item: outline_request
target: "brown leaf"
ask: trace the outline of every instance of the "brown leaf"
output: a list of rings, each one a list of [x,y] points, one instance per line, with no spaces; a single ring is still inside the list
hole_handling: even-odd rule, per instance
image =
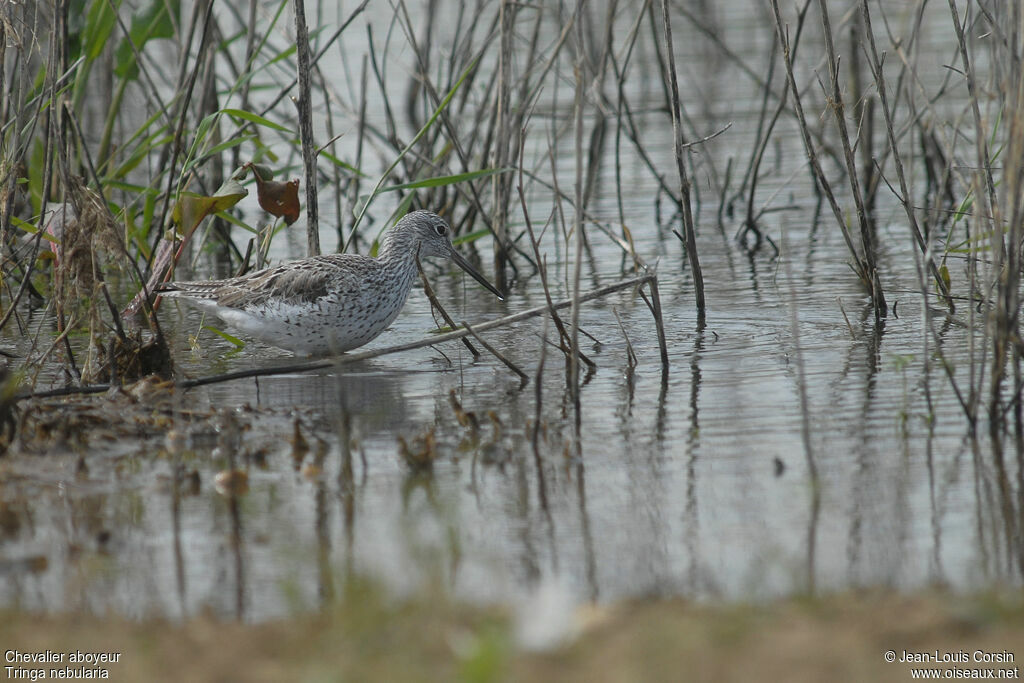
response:
[[[283,217],[286,223],[290,225],[298,219],[300,212],[298,193],[299,180],[297,179],[285,182],[262,179],[259,173],[253,173],[257,183],[258,200],[261,207],[269,213],[277,217]]]

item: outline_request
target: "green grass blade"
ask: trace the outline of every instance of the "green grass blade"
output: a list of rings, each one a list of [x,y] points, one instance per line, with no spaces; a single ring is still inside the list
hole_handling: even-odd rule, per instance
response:
[[[256,114],[238,109],[222,109],[220,113],[226,114],[234,118],[239,118],[264,127],[294,135],[296,134],[289,129],[283,126]]]
[[[485,169],[447,176],[440,176],[386,187],[378,189],[377,194],[398,190],[430,188],[444,186],[502,173],[514,172],[517,169],[511,168],[500,168],[498,169]]]
[[[245,347],[246,343],[230,334],[209,325],[202,325],[201,329],[209,331],[219,336],[230,343],[235,346],[236,349],[241,349]]]

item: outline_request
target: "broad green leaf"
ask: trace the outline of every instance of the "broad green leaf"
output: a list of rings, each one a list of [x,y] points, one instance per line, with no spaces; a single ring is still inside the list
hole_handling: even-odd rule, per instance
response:
[[[191,193],[183,192],[176,203],[172,212],[172,220],[181,230],[181,234],[187,238],[195,229],[203,219],[212,213],[223,211],[232,207],[248,194],[247,190],[237,181],[232,178],[226,181],[213,196],[208,196]]]
[[[954,212],[953,222],[955,223],[969,213],[974,202],[974,198],[973,194],[968,194]]]
[[[487,236],[491,234],[490,229],[484,228],[468,234],[460,236],[454,239],[453,240],[453,245],[458,245],[466,243],[470,243]]]
[[[38,232],[37,227],[28,222],[12,216],[11,221],[14,226],[32,235],[36,235]],[[58,239],[52,235],[44,231],[42,235],[42,238],[52,243],[57,243]]]
[[[294,134],[294,132],[287,128],[256,114],[242,110],[236,109],[222,109],[222,113],[226,114],[235,118],[239,118],[261,126],[267,127],[276,130],[287,133]]]
[[[242,144],[251,140],[253,136],[247,136],[243,135],[228,140],[216,145],[205,152],[203,156],[196,160],[193,165],[199,165],[207,159],[216,156],[222,152]]]
[[[203,325],[201,329],[207,330],[219,336],[233,345],[238,349],[241,349],[245,347],[245,342],[234,336],[228,333],[209,325]]]
[[[221,211],[214,214],[219,218],[248,232],[255,235],[259,235],[259,230],[249,225],[230,213]]]
[[[498,169],[485,169],[453,175],[435,177],[381,188],[376,192],[381,193],[392,191],[408,189],[416,189],[438,187],[471,180],[496,174],[512,172],[517,169],[512,168],[502,168]]]
[[[369,176],[353,166],[347,163],[326,151],[321,151],[320,155],[335,165],[355,175],[357,175],[363,178],[369,178]]]
[[[104,187],[123,191],[141,195],[159,196],[162,192],[159,188],[150,186],[145,186],[137,184],[114,180],[108,181],[104,180]]]
[[[122,0],[93,0],[90,6],[82,36],[84,42],[83,47],[83,56],[90,61],[95,60],[101,53],[117,23],[117,11],[120,7]]]
[[[947,292],[951,291],[951,279],[949,271],[947,266],[944,264],[939,267],[939,274],[945,286]]]
[[[126,159],[103,180],[123,178],[145,160],[153,150],[174,140],[174,136],[169,134],[164,133],[164,126],[159,131],[149,138],[138,145]]]

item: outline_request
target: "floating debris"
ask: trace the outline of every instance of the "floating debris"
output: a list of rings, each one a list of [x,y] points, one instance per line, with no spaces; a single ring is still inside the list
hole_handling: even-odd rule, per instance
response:
[[[0,558],[0,576],[3,576],[32,573],[33,574],[45,571],[48,567],[48,558],[44,555],[35,555],[26,557],[13,559],[6,559]]]
[[[301,431],[300,419],[295,417],[293,423],[293,434],[289,441],[292,447],[291,454],[297,469],[310,449],[308,443]]]
[[[229,497],[235,497],[244,495],[249,492],[248,474],[245,470],[237,469],[224,470],[216,474],[214,480],[215,490],[222,495]]]
[[[781,477],[784,473],[786,469],[786,466],[783,460],[776,455],[773,460],[774,469],[774,473],[775,477]]]
[[[414,437],[410,446],[402,436],[397,437],[399,448],[399,454],[412,471],[421,473],[431,471],[434,463],[438,456],[434,431],[432,426],[423,435]]]
[[[194,496],[199,494],[201,487],[201,478],[197,469],[193,468],[186,469],[184,466],[178,466],[175,471],[175,483],[178,491],[181,495]]]

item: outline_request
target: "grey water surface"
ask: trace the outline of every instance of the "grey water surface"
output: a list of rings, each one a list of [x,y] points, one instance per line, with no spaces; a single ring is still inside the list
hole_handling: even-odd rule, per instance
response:
[[[265,452],[263,465],[249,464],[249,491],[233,504],[213,487],[216,474],[228,466],[213,434],[192,434],[184,467],[199,474],[198,493],[176,496],[161,432],[87,453],[88,474],[76,473],[76,454],[4,462],[2,555],[9,560],[0,589],[0,604],[45,611],[70,609],[179,617],[203,612],[260,620],[314,609],[330,601],[348,576],[368,576],[399,596],[438,584],[473,602],[520,602],[551,583],[583,602],[675,595],[697,599],[753,600],[866,587],[984,589],[1021,582],[1019,474],[999,471],[986,437],[968,438],[969,424],[940,364],[925,365],[934,339],[925,330],[925,306],[933,306],[943,351],[960,379],[969,372],[969,308],[943,324],[941,305],[920,295],[906,215],[883,188],[877,211],[883,280],[894,312],[877,328],[866,296],[849,266],[849,253],[830,213],[817,205],[801,141],[791,117],[783,117],[764,164],[756,202],[777,209],[763,215],[762,228],[780,250],[739,239],[743,209],[718,221],[718,186],[729,158],[742,172],[754,143],[763,92],[692,25],[680,19],[674,27],[684,105],[695,129],[709,135],[731,123],[729,130],[693,150],[699,250],[707,294],[707,318],[698,321],[689,266],[675,230],[682,228],[648,168],[633,155],[623,158],[623,209],[638,254],[657,271],[669,357],[667,374],[661,366],[654,318],[632,290],[609,295],[581,307],[582,349],[598,366],[581,388],[582,419],[577,453],[563,355],[549,345],[540,384],[542,435],[536,452],[532,444],[542,337],[556,338],[540,317],[491,331],[483,336],[532,377],[527,386],[487,352],[475,361],[459,342],[390,355],[332,369],[232,381],[179,393],[180,408],[239,411],[242,450]],[[241,352],[206,330],[195,310],[168,301],[160,319],[172,335],[178,371],[193,377],[292,362],[287,354],[251,341]],[[426,267],[439,296],[458,321],[483,322],[545,303],[539,279],[522,263],[522,272],[503,303],[446,265]],[[677,186],[669,121],[651,50],[637,54],[629,85],[648,151],[669,186]],[[575,172],[571,124],[571,71],[558,99],[541,96],[526,148],[557,142],[559,185],[571,189]],[[725,2],[719,7],[720,36],[747,63],[766,73],[772,26],[745,2]],[[635,275],[619,248],[592,227],[581,287],[585,292]],[[368,349],[421,339],[436,326],[427,299],[418,287],[394,326]],[[608,145],[590,212],[620,233],[613,144]],[[919,49],[934,56],[922,78],[936,84],[953,50],[947,16],[935,15]],[[566,297],[573,252],[554,224],[543,239],[556,298]],[[410,443],[430,432],[436,441],[437,460],[430,474],[413,473],[399,456],[398,436]],[[320,474],[295,468],[291,438],[296,420],[311,445],[322,438],[328,447]],[[527,199],[538,229],[555,210],[555,195],[534,185]],[[275,242],[275,260],[303,255],[304,222]],[[475,442],[452,408],[451,391],[482,425]],[[343,424],[352,442],[352,476],[340,478]],[[321,225],[325,250],[337,246],[329,207]],[[384,31],[390,9],[371,6],[365,19]],[[45,556],[45,568],[25,572],[12,561]],[[409,70],[411,56],[395,49],[391,70]],[[809,441],[802,439],[801,361]],[[345,70],[336,71],[339,91],[349,87]],[[350,46],[355,51],[366,34],[354,31]],[[489,253],[487,240],[463,249]],[[638,360],[631,370],[626,338]],[[523,229],[517,203],[512,222]]]

